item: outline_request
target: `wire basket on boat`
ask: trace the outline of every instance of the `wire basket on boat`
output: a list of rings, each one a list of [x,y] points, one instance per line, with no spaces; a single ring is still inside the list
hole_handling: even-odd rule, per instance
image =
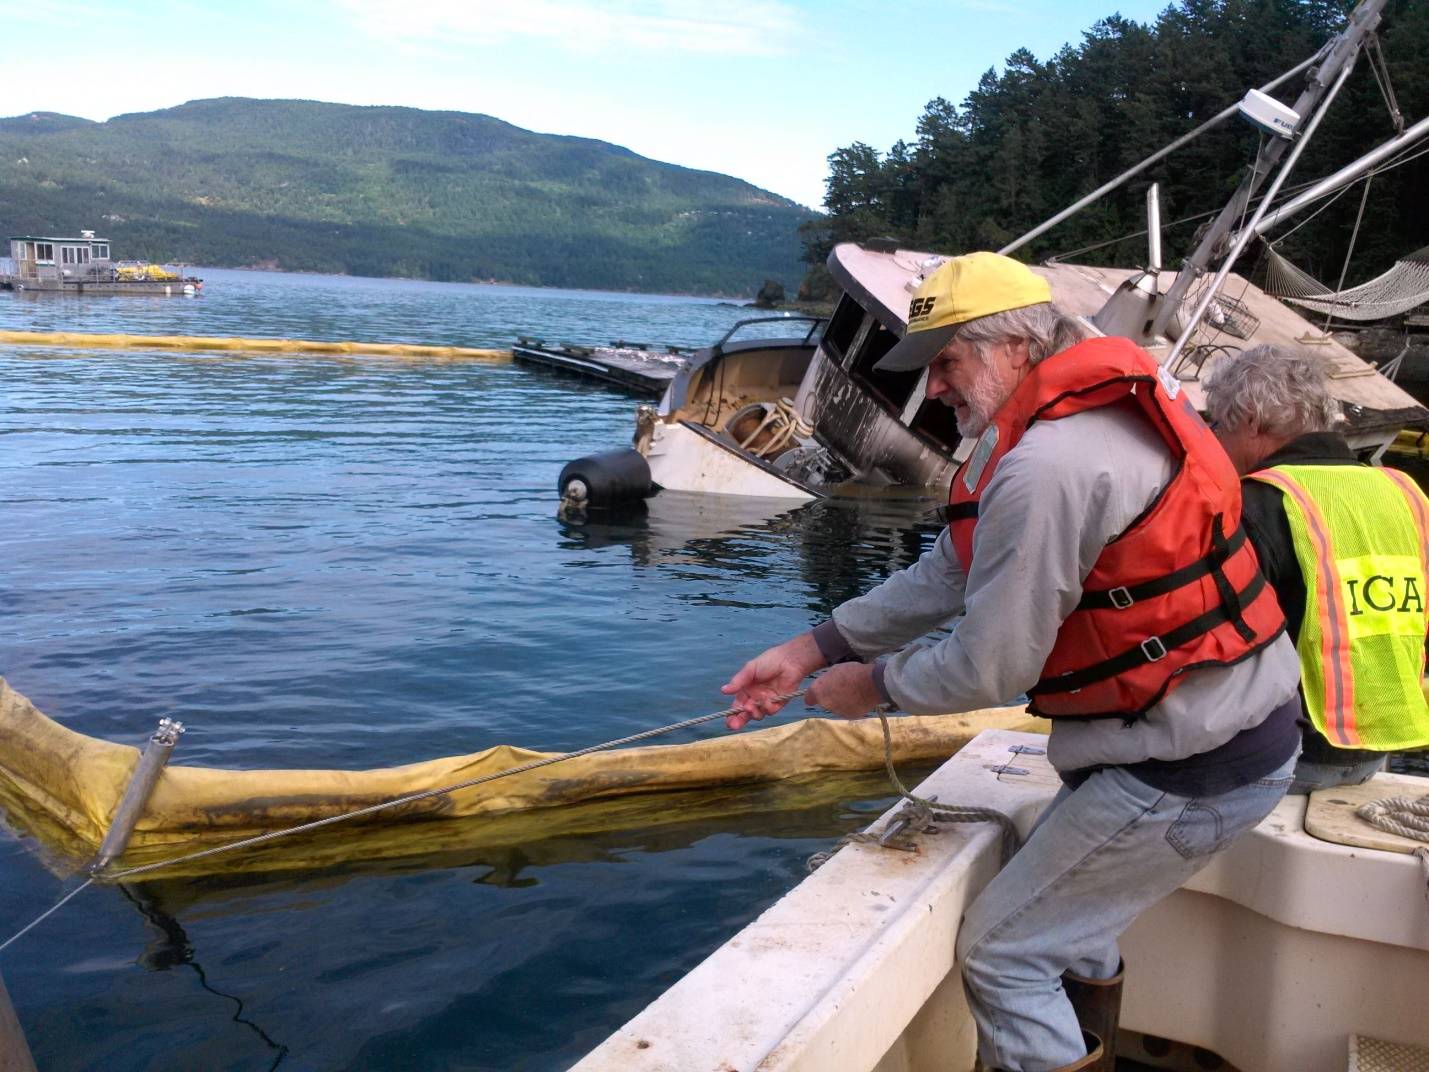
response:
[[[1219,294],[1209,305],[1204,316],[1203,327],[1210,330],[1223,332],[1242,339],[1249,339],[1260,326],[1260,319],[1251,313],[1247,304],[1238,299]]]

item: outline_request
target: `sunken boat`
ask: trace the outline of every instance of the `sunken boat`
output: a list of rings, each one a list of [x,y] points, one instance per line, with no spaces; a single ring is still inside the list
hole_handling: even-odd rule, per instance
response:
[[[808,501],[831,495],[941,496],[966,450],[950,408],[926,397],[926,370],[887,373],[874,367],[905,333],[909,295],[945,255],[871,242],[838,244],[829,256],[828,269],[842,290],[832,315],[817,337],[721,342],[698,352],[674,375],[658,404],[637,407],[632,447],[581,458],[565,466],[557,487],[567,503],[608,506],[668,490]],[[1083,320],[1091,331],[1133,337],[1162,363],[1175,354],[1171,369],[1197,408],[1204,408],[1200,380],[1225,356],[1259,344],[1312,347],[1332,362],[1333,391],[1345,410],[1349,442],[1364,458],[1377,458],[1404,428],[1429,427],[1429,412],[1414,397],[1287,305],[1232,271],[1221,286],[1236,297],[1216,296],[1193,329],[1178,324],[1192,313],[1192,300],[1173,297],[1176,316],[1159,329],[1149,326],[1176,290],[1178,272],[1050,263],[1030,267],[1049,282],[1057,306]]]
[[[797,345],[720,345],[704,350],[673,378],[657,404],[637,408],[632,446],[575,460],[558,477],[564,510],[617,506],[623,501],[668,490],[809,500],[836,495],[919,495],[942,497],[956,465],[972,450],[957,431],[951,410],[926,396],[927,370],[884,372],[875,365],[906,334],[909,296],[948,255],[877,240],[834,247],[826,264],[840,291],[834,311],[819,337]],[[1146,259],[1141,267],[1114,268],[1049,261],[1029,266],[1048,281],[1055,305],[1082,320],[1089,333],[1131,337],[1157,360],[1199,410],[1205,407],[1200,381],[1228,356],[1261,344],[1311,348],[1329,360],[1334,393],[1344,409],[1346,437],[1364,460],[1376,461],[1401,431],[1429,429],[1429,409],[1279,298],[1233,270],[1240,252],[1276,226],[1402,155],[1429,133],[1429,119],[1401,128],[1393,138],[1291,197],[1276,199],[1324,112],[1343,84],[1381,5],[1357,8],[1348,31],[1302,62],[996,252],[1009,254],[1138,175],[1205,131],[1236,117],[1262,132],[1253,167],[1176,271],[1165,269],[1158,185],[1147,188]],[[1367,308],[1368,293],[1378,311],[1388,299],[1413,305],[1428,293],[1422,272],[1405,270],[1338,295],[1302,273],[1295,287],[1274,289],[1305,312]],[[1308,87],[1291,108],[1269,94],[1298,78]]]

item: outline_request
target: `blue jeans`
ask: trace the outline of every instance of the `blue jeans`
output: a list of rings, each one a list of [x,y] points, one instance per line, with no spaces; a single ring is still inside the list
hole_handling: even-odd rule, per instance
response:
[[[1181,886],[1216,854],[1267,816],[1291,786],[1294,756],[1264,779],[1215,797],[1191,798],[1157,790],[1117,767],[1096,772],[1074,791],[1064,787],[1048,806],[1025,845],[976,898],[961,923],[957,951],[971,1010],[979,1028],[979,1057],[985,1066],[1016,1072],[1045,1072],[1077,1061],[1087,1054],[1079,1027],[1059,979],[1065,970],[1094,979],[1113,976],[1120,960],[1116,940],[1143,911]]]
[[[1345,785],[1360,785],[1385,768],[1387,757],[1382,755],[1374,759],[1342,764],[1322,764],[1301,759],[1296,766],[1291,787],[1288,792],[1292,795],[1307,795],[1318,790]]]

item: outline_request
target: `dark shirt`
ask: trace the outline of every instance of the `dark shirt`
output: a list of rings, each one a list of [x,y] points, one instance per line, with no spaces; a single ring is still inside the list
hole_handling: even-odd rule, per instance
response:
[[[1288,635],[1298,645],[1307,599],[1305,578],[1297,558],[1282,493],[1278,488],[1259,481],[1242,481],[1243,500],[1243,524],[1260,561],[1261,568],[1275,591],[1287,621]],[[1308,433],[1293,440],[1261,461],[1256,468],[1263,469],[1281,465],[1361,465],[1345,439],[1336,433]],[[1302,726],[1302,759],[1321,764],[1349,765],[1383,756],[1382,752],[1336,747],[1307,721]]]
[[[1123,769],[1144,783],[1160,791],[1195,798],[1214,797],[1267,777],[1287,761],[1294,752],[1299,724],[1303,722],[1301,698],[1297,695],[1273,711],[1259,724],[1241,732],[1219,747],[1197,755],[1174,761],[1152,760],[1126,765]],[[1074,790],[1099,768],[1086,768],[1060,774],[1064,783]]]

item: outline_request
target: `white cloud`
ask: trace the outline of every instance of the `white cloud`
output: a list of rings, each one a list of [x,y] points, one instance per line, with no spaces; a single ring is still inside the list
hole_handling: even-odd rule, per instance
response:
[[[533,39],[575,50],[636,49],[769,57],[790,52],[797,48],[801,27],[798,10],[777,0],[726,0],[716,5],[699,0],[523,0],[515,5],[508,0],[428,0],[414,5],[410,0],[334,0],[337,7],[353,15],[358,29],[380,40],[455,44],[492,43],[515,38]]]

